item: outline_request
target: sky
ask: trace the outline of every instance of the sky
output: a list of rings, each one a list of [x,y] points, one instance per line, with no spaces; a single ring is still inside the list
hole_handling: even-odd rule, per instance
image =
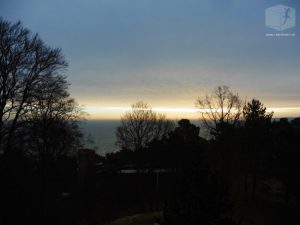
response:
[[[177,119],[183,117],[194,118],[198,116],[195,106],[196,99],[220,85],[226,85],[245,99],[258,98],[278,117],[291,117],[300,116],[300,25],[297,24],[300,13],[300,1],[294,0],[188,0],[0,0],[0,17],[11,22],[20,21],[34,33],[38,33],[44,42],[50,46],[60,48],[69,64],[66,74],[70,83],[70,93],[89,115],[88,119],[118,119],[134,102],[142,100],[150,104],[155,110],[165,113],[170,117]],[[283,4],[296,10],[296,26],[282,31],[278,31],[265,26],[265,9],[279,4]],[[292,34],[295,36],[265,36],[276,33],[285,34]]]

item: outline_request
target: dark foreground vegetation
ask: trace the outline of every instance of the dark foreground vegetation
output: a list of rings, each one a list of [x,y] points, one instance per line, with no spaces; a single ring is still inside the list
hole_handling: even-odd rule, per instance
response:
[[[0,225],[27,224],[107,224],[119,217],[145,213],[152,216],[151,223],[170,225],[214,224],[218,225],[251,224],[298,224],[300,220],[300,151],[299,147],[300,133],[300,118],[290,119],[273,119],[273,114],[267,111],[261,102],[255,99],[245,103],[226,86],[217,87],[212,94],[196,100],[203,126],[197,127],[185,118],[175,124],[164,116],[152,111],[150,106],[142,102],[132,105],[132,109],[121,118],[121,126],[116,129],[116,137],[120,151],[102,156],[97,155],[94,151],[83,147],[84,138],[78,127],[78,121],[83,120],[83,114],[68,92],[68,84],[64,75],[67,65],[59,49],[50,48],[43,43],[37,35],[33,35],[19,23],[12,24],[0,19],[0,208]],[[112,224],[134,224],[124,219],[119,219]],[[200,136],[200,129],[205,129],[208,135],[204,138]],[[138,224],[147,224],[147,221],[140,220]]]

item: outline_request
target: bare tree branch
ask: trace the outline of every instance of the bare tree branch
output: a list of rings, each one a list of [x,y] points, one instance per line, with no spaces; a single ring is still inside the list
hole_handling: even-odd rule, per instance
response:
[[[117,143],[120,147],[136,151],[144,147],[151,141],[155,139],[160,139],[167,135],[173,128],[173,123],[166,119],[165,115],[154,112],[150,106],[145,103],[140,101],[132,105],[131,110],[121,117],[121,126],[118,127],[116,133]]]

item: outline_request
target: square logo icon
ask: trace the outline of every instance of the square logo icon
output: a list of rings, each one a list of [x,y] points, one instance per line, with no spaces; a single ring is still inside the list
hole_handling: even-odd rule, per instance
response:
[[[280,31],[281,31],[294,27],[296,24],[296,11],[294,8],[280,4],[281,5],[276,5],[265,9],[265,25],[270,28]]]

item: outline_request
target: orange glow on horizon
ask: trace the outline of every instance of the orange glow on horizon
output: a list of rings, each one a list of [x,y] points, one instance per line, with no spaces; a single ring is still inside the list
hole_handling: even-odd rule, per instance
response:
[[[131,107],[114,107],[92,106],[86,106],[82,109],[88,114],[87,119],[90,120],[119,120],[122,115],[126,112],[131,110]],[[200,113],[199,109],[195,108],[175,107],[152,107],[153,111],[165,114],[169,119],[173,119],[177,120],[183,118],[192,119],[190,120],[195,120],[200,118]],[[267,110],[269,112],[274,111],[274,118],[287,117],[300,117],[300,107],[268,107]]]

